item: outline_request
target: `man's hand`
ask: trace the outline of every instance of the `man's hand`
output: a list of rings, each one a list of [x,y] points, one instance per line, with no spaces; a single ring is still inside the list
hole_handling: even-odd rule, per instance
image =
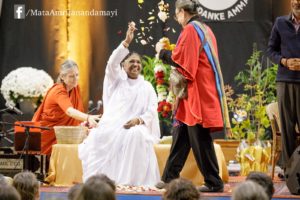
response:
[[[300,71],[300,59],[298,58],[291,58],[287,59],[287,67],[289,70],[296,71]]]

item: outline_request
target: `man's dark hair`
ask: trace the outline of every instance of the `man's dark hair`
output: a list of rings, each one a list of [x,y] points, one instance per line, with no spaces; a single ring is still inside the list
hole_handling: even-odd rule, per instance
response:
[[[75,185],[74,185],[69,189],[67,197],[68,197],[68,200],[75,200],[79,194],[83,184],[77,184]]]
[[[167,186],[166,188],[166,192],[163,195],[163,200],[199,200],[200,196],[200,194],[197,190],[196,188],[191,181],[185,179],[179,178],[180,179],[175,179],[170,182]]]
[[[104,174],[99,174],[95,175],[89,178],[90,181],[94,179],[98,179],[103,181],[107,183],[113,190],[114,191],[116,191],[116,186],[114,181],[109,178],[109,177]]]
[[[77,200],[116,200],[115,192],[111,185],[107,182],[97,175],[91,177],[83,184],[79,194],[78,193]]]

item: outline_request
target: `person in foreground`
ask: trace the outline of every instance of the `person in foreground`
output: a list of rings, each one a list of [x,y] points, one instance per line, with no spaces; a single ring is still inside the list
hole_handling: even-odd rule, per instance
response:
[[[290,15],[286,16],[281,16],[277,18],[274,24],[269,41],[267,52],[273,62],[279,65],[276,80],[277,84],[276,84],[278,104],[281,128],[282,148],[282,161],[283,165],[286,165],[288,161],[297,147],[296,132],[296,123],[300,128],[300,54],[300,37],[299,33],[300,13],[300,0],[291,0],[291,5],[292,11]],[[283,170],[287,167],[283,166]]]
[[[5,185],[0,185],[0,199],[3,200],[21,200],[21,197],[17,190],[12,186],[7,184],[3,184]]]
[[[26,171],[25,172],[21,172],[15,175],[13,179],[13,185],[19,193],[21,197],[22,200],[36,200],[40,199],[39,184],[39,183],[36,177],[32,172]]]
[[[269,200],[271,200],[275,190],[274,187],[274,185],[272,181],[271,177],[264,173],[260,172],[252,171],[254,172],[250,172],[246,178],[246,180],[250,180],[262,186],[269,198]]]
[[[115,187],[115,186],[112,181],[108,178],[103,176],[91,176],[81,187],[80,191],[79,191],[77,197],[76,195],[74,199],[79,200],[116,200]]]
[[[219,64],[216,40],[214,34],[208,26],[201,22],[198,13],[199,2],[195,0],[177,0],[175,4],[175,16],[177,21],[183,28],[173,52],[165,50],[157,42],[156,50],[164,63],[170,64],[176,68],[176,70],[184,76],[187,81],[187,98],[182,98],[179,100],[175,116],[176,122],[173,134],[173,141],[169,157],[162,176],[162,180],[155,187],[162,188],[173,179],[178,178],[191,148],[195,157],[198,166],[204,178],[205,184],[197,188],[202,192],[223,192],[223,182],[219,175],[219,168],[214,147],[212,138],[210,132],[218,129],[222,130],[225,126],[225,120],[229,128],[228,112],[226,104],[225,95],[221,71]]]
[[[88,136],[83,143],[79,145],[79,157],[82,161],[83,169],[83,181],[95,174],[103,173],[116,182],[116,184],[154,186],[159,179],[159,171],[153,144],[159,141],[160,133],[157,109],[157,96],[151,84],[140,75],[142,69],[141,58],[137,53],[129,53],[128,47],[134,36],[135,25],[132,21],[128,27],[125,40],[114,50],[108,61],[105,72],[103,94],[104,112],[97,128],[91,130]]]
[[[185,179],[179,178],[171,181],[166,188],[166,190],[163,195],[162,199],[165,200],[200,200],[200,194],[197,190],[196,188],[191,181]]]
[[[35,122],[39,122],[41,126],[49,127],[60,126],[74,126],[79,125],[83,121],[87,121],[92,126],[97,126],[97,120],[100,120],[99,116],[95,115],[90,115],[83,113],[83,109],[84,110],[78,83],[79,73],[77,64],[71,60],[66,60],[61,66],[60,73],[57,80],[57,83],[52,86],[48,91],[42,103],[37,110],[34,115],[32,121]],[[55,134],[53,129],[49,130],[42,130],[41,139],[41,150],[42,154],[50,155],[51,153],[52,145],[56,143],[56,139]]]
[[[257,183],[250,180],[248,180],[246,181],[241,183],[236,187],[234,189],[232,195],[232,200],[268,200],[268,197],[265,191],[262,186]]]

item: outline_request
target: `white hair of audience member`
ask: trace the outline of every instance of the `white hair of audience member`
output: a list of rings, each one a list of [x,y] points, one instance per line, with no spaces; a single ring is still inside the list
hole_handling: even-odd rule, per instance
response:
[[[0,199],[3,200],[21,200],[21,197],[17,190],[12,186],[8,184],[4,183],[5,184],[0,185]]]
[[[243,182],[233,189],[232,200],[267,200],[269,199],[263,187],[259,185],[259,184],[252,181],[247,181]]]
[[[0,175],[0,185],[7,185],[5,184],[10,185],[12,185],[13,179],[11,177],[5,176],[1,174]]]

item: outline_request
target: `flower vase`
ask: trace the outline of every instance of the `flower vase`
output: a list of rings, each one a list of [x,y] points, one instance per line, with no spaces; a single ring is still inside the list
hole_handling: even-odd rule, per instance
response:
[[[28,98],[30,99],[23,99],[18,102],[19,104],[20,110],[24,113],[22,114],[28,115],[32,115],[32,117],[34,113],[36,108],[36,100],[34,99]]]
[[[160,121],[159,124],[160,125],[161,137],[166,136],[171,136],[171,134],[172,124],[168,124],[168,123],[164,121]]]
[[[267,173],[268,169],[268,167],[271,157],[271,144],[268,142],[266,145],[263,141],[258,140],[253,143],[247,143],[244,139],[240,144],[238,150],[238,155],[239,161],[241,165],[241,171],[240,175],[245,176],[247,176],[250,172],[255,171],[264,172],[262,173]]]

